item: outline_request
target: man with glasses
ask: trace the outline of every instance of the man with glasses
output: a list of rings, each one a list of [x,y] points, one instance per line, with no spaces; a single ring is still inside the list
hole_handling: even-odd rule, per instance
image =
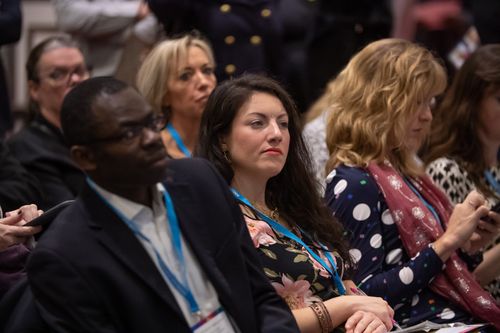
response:
[[[30,54],[26,65],[30,99],[30,112],[34,117],[28,126],[9,140],[8,145],[13,154],[29,172],[37,178],[41,186],[42,198],[36,204],[44,210],[64,200],[73,199],[82,187],[84,180],[83,173],[70,158],[69,151],[64,142],[60,128],[60,109],[64,96],[79,83],[89,77],[89,72],[85,64],[84,58],[77,44],[68,37],[57,36],[48,38],[33,48]]]
[[[240,211],[224,181],[207,161],[199,159],[169,160],[161,140],[160,131],[165,125],[165,117],[156,113],[135,89],[113,78],[102,77],[86,80],[67,95],[63,104],[61,118],[64,135],[70,146],[72,157],[88,176],[85,187],[75,202],[56,218],[40,240],[28,263],[28,277],[41,314],[53,332],[209,332],[298,332],[293,316],[264,276]]]

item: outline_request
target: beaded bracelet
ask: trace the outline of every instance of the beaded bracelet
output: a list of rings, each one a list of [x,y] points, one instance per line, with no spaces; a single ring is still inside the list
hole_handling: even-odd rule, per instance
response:
[[[323,302],[316,302],[309,306],[312,309],[319,321],[322,333],[329,333],[334,329],[333,325],[332,320],[328,311],[326,307]]]

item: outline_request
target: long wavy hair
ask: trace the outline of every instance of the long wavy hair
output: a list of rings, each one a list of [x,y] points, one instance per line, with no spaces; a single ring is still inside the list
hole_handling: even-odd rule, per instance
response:
[[[350,266],[351,262],[343,236],[343,227],[333,216],[322,200],[317,190],[317,185],[313,176],[310,158],[299,129],[299,118],[296,105],[286,91],[275,81],[269,78],[257,75],[249,74],[236,79],[226,81],[217,87],[209,98],[201,121],[199,142],[195,155],[205,158],[212,162],[230,185],[234,175],[231,165],[225,157],[221,145],[221,139],[230,133],[234,119],[241,108],[255,93],[260,92],[272,95],[280,100],[289,117],[289,125],[290,143],[288,156],[282,171],[268,181],[266,189],[266,204],[279,210],[280,214],[289,224],[299,226],[308,232],[316,235],[318,239],[333,246]]]
[[[382,39],[368,45],[353,57],[344,70],[338,75],[331,88],[333,104],[327,122],[327,145],[331,155],[327,165],[327,173],[342,163],[365,168],[372,160],[379,163],[387,159],[402,173],[409,176],[417,176],[423,174],[423,168],[416,162],[414,154],[407,149],[404,144],[407,120],[418,110],[420,104],[445,90],[447,80],[445,70],[439,61],[426,49],[408,41],[397,39]]]
[[[483,173],[488,167],[485,162],[483,145],[479,138],[478,131],[482,100],[496,89],[500,89],[500,44],[491,44],[480,47],[466,60],[456,75],[442,102],[435,113],[428,148],[423,157],[425,163],[429,163],[440,157],[448,157],[457,161],[468,173],[476,188],[483,193],[493,197],[498,197],[485,182]]]
[[[182,63],[187,57],[190,47],[194,46],[200,48],[207,56],[211,64],[215,67],[215,62],[213,52],[209,43],[196,32],[193,32],[174,38],[172,38],[161,42],[154,47],[145,59],[141,66],[137,75],[136,84],[139,91],[151,105],[156,112],[164,112],[168,119],[170,116],[170,109],[165,107],[164,102],[165,97],[168,91],[168,81],[172,79],[177,73]]]

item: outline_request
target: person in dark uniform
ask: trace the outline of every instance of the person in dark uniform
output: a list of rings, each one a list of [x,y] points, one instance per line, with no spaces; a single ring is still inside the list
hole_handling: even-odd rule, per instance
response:
[[[60,110],[63,98],[71,89],[83,80],[88,79],[89,73],[85,64],[83,55],[75,42],[66,37],[51,37],[40,43],[31,51],[27,63],[27,72],[31,101],[36,110],[34,119],[29,125],[16,135],[9,139],[8,145],[13,154],[29,172],[36,176],[41,186],[42,198],[39,202],[35,202],[40,208],[44,210],[62,201],[74,198],[82,187],[84,182],[84,174],[71,159],[60,129]]]
[[[21,35],[22,15],[20,7],[20,0],[0,0],[0,45],[10,44],[18,41]],[[5,78],[4,69],[0,58],[0,138],[4,137],[6,133],[12,126],[12,121],[7,84]]]
[[[385,0],[355,0],[351,1],[321,1],[318,9],[313,31],[308,48],[307,63],[306,67],[308,75],[308,104],[318,98],[328,82],[347,64],[351,57],[369,43],[378,39],[389,37],[391,33],[392,23],[391,9]]]
[[[194,0],[148,0],[150,8],[163,24],[168,35],[174,35],[194,29],[198,30],[207,37],[212,44],[218,66],[216,73],[219,82],[231,77],[240,75],[245,72],[265,72],[274,76],[281,76],[284,60],[282,42],[282,23],[278,8],[279,0],[226,0],[222,1]]]
[[[499,19],[500,13],[500,1],[496,0],[470,0],[470,5],[473,17],[474,24],[478,32],[482,44],[500,43],[500,23]]]

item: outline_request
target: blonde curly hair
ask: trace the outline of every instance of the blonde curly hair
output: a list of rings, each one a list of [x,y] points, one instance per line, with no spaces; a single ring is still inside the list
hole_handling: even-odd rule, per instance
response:
[[[337,77],[331,87],[331,99],[334,103],[327,121],[327,145],[331,155],[326,167],[328,172],[341,163],[365,168],[372,161],[381,162],[386,158],[398,169],[405,174],[411,176],[421,174],[422,169],[415,161],[415,156],[404,147],[407,119],[418,109],[419,104],[443,92],[447,83],[446,73],[440,62],[426,49],[411,42],[399,39],[382,39],[368,45],[352,58],[348,65]]]

